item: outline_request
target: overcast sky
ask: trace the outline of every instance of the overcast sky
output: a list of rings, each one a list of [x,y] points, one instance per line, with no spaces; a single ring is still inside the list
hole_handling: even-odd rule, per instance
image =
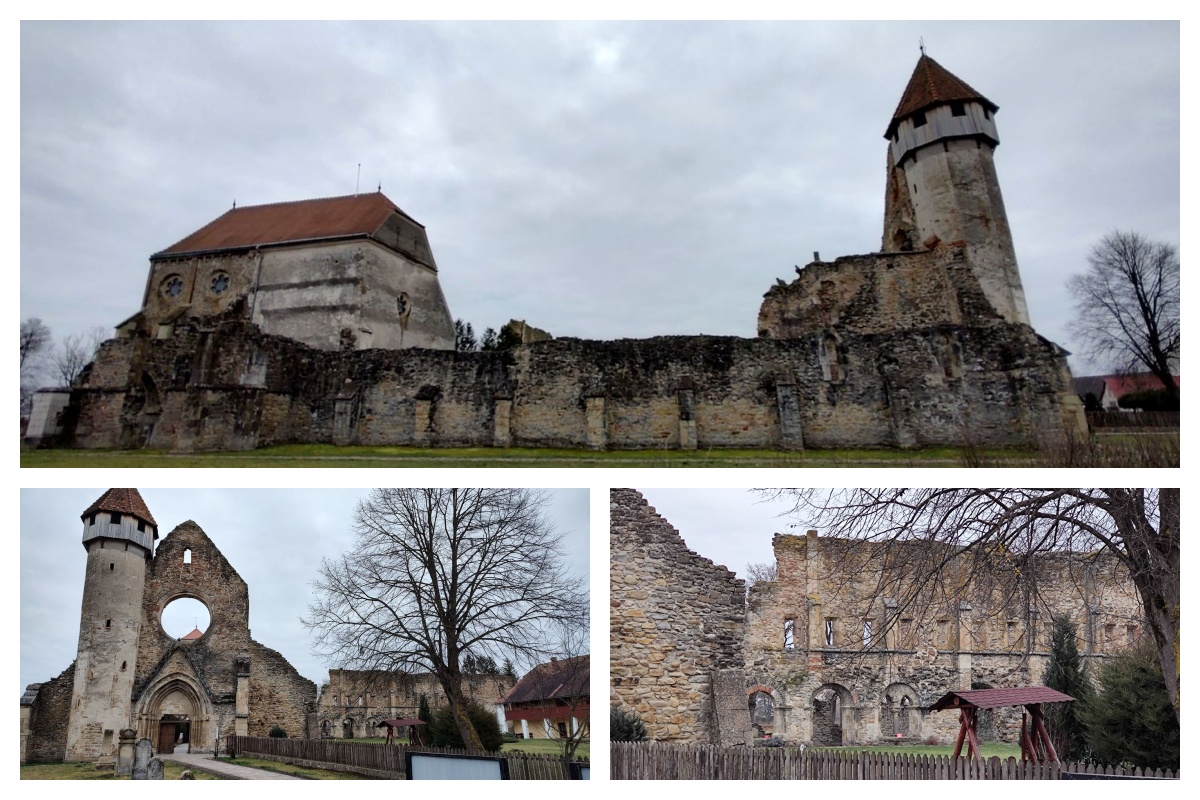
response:
[[[140,493],[158,524],[161,538],[189,518],[199,525],[249,586],[251,632],[256,641],[281,653],[301,674],[319,684],[327,679],[327,665],[310,652],[310,636],[298,620],[306,612],[320,559],[334,557],[352,548],[351,526],[357,501],[367,490],[180,490],[144,489]],[[20,595],[21,622],[20,687],[54,678],[75,659],[87,552],[83,547],[81,514],[105,489],[22,490],[21,494]],[[547,515],[564,535],[572,574],[589,575],[589,503],[587,490],[552,489]],[[188,616],[183,634],[191,628],[192,618]]]
[[[556,335],[603,339],[701,333],[754,336],[762,293],[819,251],[824,259],[879,250],[882,224],[886,128],[919,55],[919,36],[933,57],[999,106],[997,165],[1034,327],[1072,350],[1067,277],[1083,270],[1089,248],[1116,227],[1179,243],[1180,40],[1178,23],[130,23],[51,23],[21,24],[21,318],[41,317],[57,336],[118,324],[140,308],[151,253],[169,246],[231,207],[339,195],[361,192],[381,187],[390,199],[426,226],[451,312],[481,329],[519,317]]]
[[[772,540],[774,533],[802,534],[806,529],[801,522],[787,515],[792,505],[779,501],[764,502],[754,491],[745,489],[638,489],[650,505],[679,532],[690,550],[736,573],[739,578],[746,579],[748,563],[774,563]]]

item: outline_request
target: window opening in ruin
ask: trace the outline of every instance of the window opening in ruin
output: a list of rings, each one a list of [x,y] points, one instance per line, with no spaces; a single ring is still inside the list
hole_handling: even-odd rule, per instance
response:
[[[115,525],[120,524],[122,516],[120,513],[112,512],[110,514],[110,522]]]
[[[914,127],[919,128],[927,124],[926,114],[922,111],[918,111],[913,115]]]
[[[212,292],[215,294],[219,294],[223,293],[229,288],[230,282],[230,278],[226,273],[222,272],[216,274],[212,279],[211,284]]]
[[[172,275],[167,278],[162,285],[162,291],[165,296],[172,299],[180,297],[183,291],[183,280],[177,275]]]
[[[1127,646],[1132,647],[1136,644],[1137,632],[1137,627],[1134,625],[1129,625],[1126,627],[1127,639]]]
[[[105,628],[107,629],[111,628],[111,619],[107,619],[105,624]]]
[[[186,566],[191,563],[191,551],[188,547],[183,552],[183,562]]]
[[[146,525],[144,521],[139,519],[137,522],[137,530],[140,532],[145,532]]]
[[[751,723],[759,728],[760,733],[772,732],[763,728],[773,730],[774,718],[774,699],[770,693],[763,691],[756,691],[750,695],[748,704],[751,718]]]
[[[825,634],[824,632],[825,644],[828,647],[834,647],[834,620],[828,618],[825,622]]]
[[[114,571],[115,569],[115,563],[110,563],[110,571]]]
[[[869,648],[872,643],[872,620],[864,620],[863,625],[862,639],[864,648]]]
[[[795,646],[794,635],[795,623],[795,619],[786,619],[784,625],[784,650],[794,650]]]
[[[936,625],[937,629],[937,640],[936,644],[939,649],[946,650],[952,649],[952,646],[949,620],[943,619],[937,621]]]
[[[955,101],[951,103],[951,110],[952,116],[957,117],[965,116],[966,115],[964,103]]]
[[[102,754],[107,755],[112,746],[113,732],[111,729],[105,729],[103,735]]]
[[[160,617],[160,623],[164,632],[172,638],[181,639],[198,629],[201,634],[206,633],[211,621],[210,611],[207,606],[200,600],[190,597],[181,597],[172,601],[165,606]]]
[[[912,646],[912,618],[900,619],[899,633],[900,637],[900,647],[906,649]]]
[[[121,671],[126,671],[127,666],[127,662],[123,660],[121,667]]]

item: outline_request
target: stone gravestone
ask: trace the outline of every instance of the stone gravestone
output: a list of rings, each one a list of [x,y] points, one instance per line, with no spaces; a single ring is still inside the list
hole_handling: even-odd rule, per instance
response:
[[[152,756],[152,743],[150,739],[146,738],[142,738],[136,742],[131,777],[134,780],[143,780],[147,779],[147,768]]]
[[[132,729],[121,729],[119,736],[118,754],[115,771],[116,775],[131,775],[136,737],[136,731]]]
[[[163,767],[163,762],[159,757],[150,758],[147,771],[147,779],[152,780],[164,780]]]

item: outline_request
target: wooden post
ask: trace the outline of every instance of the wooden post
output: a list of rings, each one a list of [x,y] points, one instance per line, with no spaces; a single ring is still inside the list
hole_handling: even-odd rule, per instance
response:
[[[960,730],[957,737],[953,756],[955,759],[959,758],[964,740],[966,736],[967,724],[966,714],[965,710],[960,710]]]
[[[1028,706],[1036,731],[1044,746],[1049,761],[1057,763],[1059,760],[1052,741],[1044,725],[1042,708],[1040,703]]]

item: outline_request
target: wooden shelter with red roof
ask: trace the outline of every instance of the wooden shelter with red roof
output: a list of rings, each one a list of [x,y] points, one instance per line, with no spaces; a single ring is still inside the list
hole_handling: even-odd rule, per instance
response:
[[[953,756],[956,760],[960,756],[964,740],[968,746],[968,757],[975,759],[981,758],[977,731],[977,711],[1010,706],[1023,705],[1028,713],[1022,716],[1020,739],[1022,760],[1059,762],[1058,756],[1045,726],[1042,703],[1074,702],[1073,697],[1044,686],[956,691],[950,691],[931,706],[930,711],[960,710],[960,728]]]

